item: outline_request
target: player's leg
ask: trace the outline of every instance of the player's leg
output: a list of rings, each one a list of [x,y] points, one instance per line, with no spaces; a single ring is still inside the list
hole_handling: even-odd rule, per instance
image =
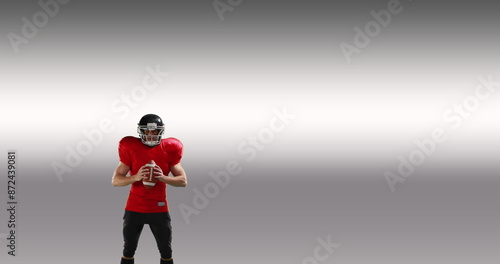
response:
[[[134,264],[134,260],[133,256],[132,258],[125,257],[123,256],[121,260],[120,264]]]
[[[166,259],[160,258],[160,264],[173,264],[173,258]]]
[[[160,213],[152,214],[152,218],[149,224],[151,230],[155,238],[161,257],[160,264],[173,264],[171,243],[172,239],[172,233],[171,220],[170,216],[168,212],[164,213]]]
[[[121,264],[134,264],[134,257],[137,247],[140,235],[144,226],[144,222],[143,218],[140,213],[129,211],[125,211],[123,219],[124,220],[123,225],[123,232],[124,244],[123,255],[121,260]]]

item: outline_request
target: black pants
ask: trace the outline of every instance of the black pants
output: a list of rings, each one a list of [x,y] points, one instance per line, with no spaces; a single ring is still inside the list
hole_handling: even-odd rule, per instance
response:
[[[166,259],[172,258],[172,251],[171,246],[172,234],[171,219],[168,212],[158,213],[141,213],[125,210],[123,226],[124,247],[123,256],[131,258],[134,257],[137,248],[140,235],[145,224],[148,224],[155,238],[161,258]]]

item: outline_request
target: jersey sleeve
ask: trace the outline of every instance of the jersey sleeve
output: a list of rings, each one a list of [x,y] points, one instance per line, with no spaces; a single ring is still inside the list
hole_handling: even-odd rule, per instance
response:
[[[120,161],[129,167],[131,167],[131,159],[129,149],[129,141],[130,141],[128,137],[126,137],[121,140],[120,140],[118,149]]]
[[[168,154],[171,158],[169,162],[169,166],[171,167],[177,164],[181,161],[183,154],[183,144],[178,139],[174,138],[169,138],[168,145]]]

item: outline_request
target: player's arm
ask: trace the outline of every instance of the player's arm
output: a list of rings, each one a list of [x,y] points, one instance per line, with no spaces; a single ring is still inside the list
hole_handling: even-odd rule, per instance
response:
[[[157,178],[161,181],[172,186],[179,187],[183,187],[187,186],[187,177],[185,172],[183,168],[180,163],[176,164],[170,168],[170,172],[171,172],[173,177],[169,177],[168,175],[164,175],[160,167],[158,166],[154,167],[154,172]]]
[[[148,177],[146,176],[145,176],[148,170],[149,169],[144,166],[141,167],[136,175],[133,175],[128,177],[126,176],[129,171],[130,171],[130,167],[125,164],[121,162],[120,162],[118,166],[115,170],[112,179],[112,186],[117,187],[122,186],[126,186],[135,182],[140,181],[144,178]]]

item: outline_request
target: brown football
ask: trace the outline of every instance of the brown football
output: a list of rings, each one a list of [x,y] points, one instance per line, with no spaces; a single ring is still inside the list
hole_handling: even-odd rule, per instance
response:
[[[150,160],[146,165],[148,167],[149,171],[147,175],[148,177],[143,179],[143,184],[146,189],[150,189],[153,188],[158,180],[155,176],[153,172],[153,170],[156,164],[155,164],[154,160]]]

